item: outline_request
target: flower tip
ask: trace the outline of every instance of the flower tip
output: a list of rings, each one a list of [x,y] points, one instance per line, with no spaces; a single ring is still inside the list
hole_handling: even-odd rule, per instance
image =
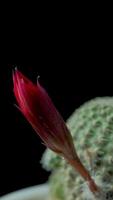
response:
[[[14,77],[16,72],[18,72],[18,70],[16,66],[13,70],[12,68],[12,76]]]
[[[14,69],[14,71],[18,71],[17,65]]]
[[[15,82],[18,78],[19,76],[19,72],[16,66],[13,70],[12,68],[12,75],[14,84]]]
[[[15,74],[15,72],[16,71],[12,70],[12,75],[14,87],[17,82],[17,78]]]
[[[39,83],[40,75],[38,75],[37,78],[37,86]]]

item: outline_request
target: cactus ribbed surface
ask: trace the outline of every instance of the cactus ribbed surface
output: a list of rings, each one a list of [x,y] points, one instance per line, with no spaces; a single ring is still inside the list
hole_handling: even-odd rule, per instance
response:
[[[98,186],[104,191],[101,198],[103,200],[113,200],[113,97],[103,97],[101,98],[97,98],[86,103],[76,110],[72,115],[67,122],[67,124],[70,130],[72,135],[76,150],[81,161],[89,172],[95,181]],[[86,183],[78,173],[64,160],[54,153],[47,149],[43,157],[42,162],[46,169],[52,169],[52,174],[49,179],[51,190],[53,200],[93,200],[97,199],[93,195],[89,190]]]

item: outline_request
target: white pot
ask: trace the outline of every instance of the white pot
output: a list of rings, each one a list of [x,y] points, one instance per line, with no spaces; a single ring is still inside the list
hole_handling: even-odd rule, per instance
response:
[[[47,200],[47,199],[49,200],[49,188],[47,184],[43,184],[41,185],[30,187],[17,191],[14,192],[3,196],[0,199],[1,200]]]

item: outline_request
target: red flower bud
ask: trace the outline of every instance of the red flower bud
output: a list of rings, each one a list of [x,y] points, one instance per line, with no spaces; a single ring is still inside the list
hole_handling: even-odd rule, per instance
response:
[[[37,85],[34,84],[21,73],[17,70],[13,73],[14,91],[14,93],[18,103],[19,107],[19,108],[25,117],[29,122],[40,137],[43,141],[46,146],[55,152],[63,156],[81,175],[88,183],[89,189],[95,194],[99,193],[99,189],[90,175],[81,162],[79,158],[76,153],[72,139],[72,137],[63,119],[53,104],[50,98],[42,86],[41,86],[38,81]]]
[[[21,73],[17,70],[13,73],[14,91],[14,93],[18,103],[19,107],[19,108],[29,122],[40,137],[43,141],[46,146],[55,152],[62,155],[69,160],[75,158],[76,152],[75,154],[75,149],[73,144],[71,135],[64,121],[58,111],[57,111],[50,98],[42,86],[37,81],[37,85],[34,84]]]

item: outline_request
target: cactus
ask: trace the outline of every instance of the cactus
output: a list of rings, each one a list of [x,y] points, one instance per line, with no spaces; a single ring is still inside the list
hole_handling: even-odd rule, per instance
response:
[[[72,115],[67,121],[67,125],[71,132],[75,146],[77,152],[81,161],[90,173],[93,178],[98,186],[102,189],[102,194],[98,197],[94,197],[92,193],[88,190],[87,184],[82,178],[67,162],[57,155],[50,150],[46,150],[41,161],[44,167],[48,170],[53,170],[49,180],[51,190],[52,200],[97,200],[95,199],[104,200],[113,200],[113,97],[103,97],[101,98],[97,98],[86,103],[76,110]]]

